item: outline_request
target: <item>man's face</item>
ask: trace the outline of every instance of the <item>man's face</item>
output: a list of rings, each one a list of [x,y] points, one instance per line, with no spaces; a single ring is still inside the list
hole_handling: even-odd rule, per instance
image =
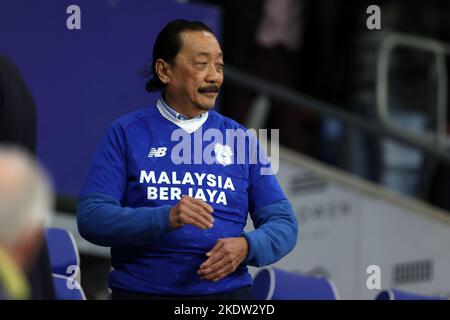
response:
[[[185,108],[193,107],[198,110],[208,110],[213,107],[223,81],[223,55],[218,42],[214,35],[208,32],[200,31],[187,31],[180,34],[182,46],[173,63],[171,66],[168,74],[170,79],[165,88],[166,95],[170,95],[172,101],[183,106]]]

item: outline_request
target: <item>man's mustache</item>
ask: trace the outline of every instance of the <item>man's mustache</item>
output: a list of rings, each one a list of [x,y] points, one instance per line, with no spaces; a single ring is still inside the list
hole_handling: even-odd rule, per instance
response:
[[[212,92],[216,93],[219,92],[219,86],[215,85],[209,85],[211,86],[203,87],[198,89],[198,92],[203,93],[207,93]]]

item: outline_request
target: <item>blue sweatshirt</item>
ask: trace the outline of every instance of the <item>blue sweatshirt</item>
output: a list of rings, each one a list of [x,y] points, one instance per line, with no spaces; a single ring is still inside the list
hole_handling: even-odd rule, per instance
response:
[[[211,110],[199,119],[187,121],[202,121],[198,128],[190,126],[187,130],[180,129],[180,123],[164,113],[160,105],[125,115],[112,124],[96,153],[79,198],[77,209],[78,226],[80,234],[87,240],[98,245],[111,247],[111,263],[113,268],[109,277],[109,288],[117,288],[136,292],[159,295],[204,295],[225,292],[251,284],[251,278],[246,265],[261,266],[276,262],[292,250],[296,244],[298,231],[297,222],[291,206],[274,176],[261,174],[261,169],[270,165],[258,146],[254,150],[251,136],[244,145],[228,143],[226,137],[230,130],[246,129],[234,121]],[[249,245],[248,257],[234,272],[217,282],[200,279],[197,270],[207,258],[205,254],[213,247],[218,239],[245,236]],[[214,225],[212,229],[203,230],[189,224],[177,229],[171,229],[169,222],[169,209],[178,202],[183,194],[204,200],[214,208]],[[249,211],[256,231],[243,232]],[[264,160],[257,163],[250,156],[256,152]],[[244,154],[244,158],[230,162],[231,157]],[[212,134],[206,139],[208,129],[213,129]],[[223,140],[217,135],[213,133],[222,133]]]

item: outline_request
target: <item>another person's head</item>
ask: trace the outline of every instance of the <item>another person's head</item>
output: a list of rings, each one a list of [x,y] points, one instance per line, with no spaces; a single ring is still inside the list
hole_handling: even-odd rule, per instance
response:
[[[0,146],[0,246],[24,272],[28,271],[33,264],[42,243],[44,226],[51,217],[53,198],[52,189],[49,180],[44,172],[34,159],[25,151],[14,147]]]
[[[223,54],[218,41],[209,27],[199,21],[188,21],[180,19],[171,22],[164,27],[158,35],[153,48],[153,59],[150,72],[151,79],[146,83],[146,88],[149,92],[157,90],[162,91],[166,101],[174,107],[181,107],[188,110],[207,111],[213,107],[223,81]]]

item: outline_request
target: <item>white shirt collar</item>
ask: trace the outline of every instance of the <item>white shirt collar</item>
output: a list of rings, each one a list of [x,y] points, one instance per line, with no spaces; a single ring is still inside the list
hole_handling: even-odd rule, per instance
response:
[[[156,106],[163,117],[175,124],[190,134],[195,131],[204,124],[209,115],[208,111],[194,118],[190,119],[182,119],[176,116],[180,113],[178,113],[167,105],[161,97],[157,102]],[[170,112],[171,109],[174,112]],[[184,115],[181,116],[185,117]]]
[[[178,120],[181,121],[191,120],[188,117],[178,112],[169,106],[162,97],[158,100],[160,100],[163,108],[174,117]],[[204,113],[201,114],[193,118],[200,118],[204,116]]]

